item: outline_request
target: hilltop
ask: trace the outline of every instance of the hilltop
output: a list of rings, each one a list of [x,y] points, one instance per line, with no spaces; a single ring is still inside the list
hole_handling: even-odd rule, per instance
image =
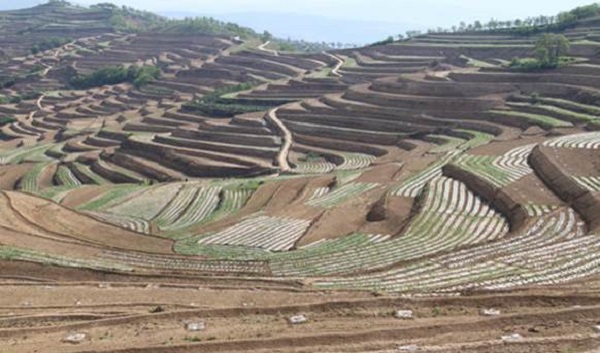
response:
[[[592,352],[598,344],[600,265],[600,9],[596,6],[577,9],[550,23],[433,32],[359,48],[305,52],[288,51],[267,34],[241,33],[243,27],[206,19],[173,22],[131,9],[79,8],[61,2],[3,14],[12,25],[3,28],[0,103],[0,247],[1,283],[0,345],[7,352],[39,351],[44,352],[341,352]]]

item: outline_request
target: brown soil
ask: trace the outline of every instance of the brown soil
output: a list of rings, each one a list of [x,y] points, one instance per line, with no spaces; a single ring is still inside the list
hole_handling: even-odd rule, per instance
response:
[[[33,164],[24,163],[14,166],[15,165],[0,166],[0,190],[13,190],[16,186],[17,182],[33,167]]]
[[[600,175],[600,154],[597,150],[587,149],[579,149],[557,148],[554,149],[552,154],[555,159],[564,169],[569,171],[570,174],[574,176],[595,176]]]
[[[510,194],[515,201],[522,204],[530,203],[540,205],[562,205],[563,203],[556,195],[546,188],[544,184],[537,175],[533,174],[526,176],[502,189]]]
[[[373,204],[383,195],[382,190],[374,189],[362,194],[358,197],[348,200],[334,208],[328,209],[314,222],[300,241],[298,245],[300,246],[314,242],[323,239],[334,239],[354,233],[358,229],[362,228],[367,222],[367,216],[370,211]]]
[[[38,178],[38,184],[41,188],[45,188],[52,187],[53,185],[53,179],[59,165],[55,163],[50,165],[43,169]]]
[[[28,195],[12,192],[5,192],[12,207],[24,218],[40,227],[53,233],[60,234],[70,238],[84,241],[89,243],[108,247],[150,252],[171,253],[171,242],[167,240],[146,236],[131,232],[115,226],[100,222],[94,219],[63,207],[52,202]]]
[[[391,181],[391,180],[395,180],[402,170],[402,165],[398,163],[392,163],[380,166],[376,166],[365,172],[356,180],[357,182],[372,183],[387,183]]]
[[[111,189],[111,187],[107,185],[108,186],[84,186],[73,190],[68,192],[65,197],[61,200],[61,204],[66,207],[73,208],[83,205],[87,203]]]
[[[384,200],[384,219],[379,221],[369,222],[364,225],[360,230],[360,232],[368,234],[377,234],[398,235],[407,225],[410,220],[411,213],[414,203],[414,199],[402,197],[386,197]]]
[[[21,280],[6,282],[0,288],[0,295],[5,299],[0,306],[0,342],[4,352],[193,352],[338,352],[343,351],[366,352],[390,352],[400,345],[416,344],[426,351],[467,352],[559,352],[566,347],[571,351],[580,352],[597,347],[597,338],[592,328],[600,317],[600,297],[596,295],[580,295],[568,290],[561,294],[545,294],[539,290],[510,295],[488,295],[473,297],[413,300],[384,296],[376,298],[366,293],[259,290],[248,288],[218,288],[194,284],[138,283],[119,282],[114,281],[35,283]],[[71,332],[81,332],[87,335],[85,342],[75,345],[61,342]],[[524,338],[523,342],[503,345],[499,337],[519,332]],[[414,311],[414,320],[398,320],[393,317],[394,310],[409,309]],[[185,322],[204,321],[207,329],[199,332],[185,331]],[[286,318],[303,313],[308,319],[307,323],[295,326],[287,323]],[[501,310],[502,315],[498,317],[479,316],[480,309],[491,307]],[[8,272],[19,267],[9,263]]]
[[[496,156],[502,155],[511,150],[519,147],[535,143],[540,143],[548,138],[538,136],[536,137],[522,137],[518,139],[509,141],[503,141],[497,142],[493,141],[488,144],[478,147],[469,151],[469,154],[475,155],[479,155]]]

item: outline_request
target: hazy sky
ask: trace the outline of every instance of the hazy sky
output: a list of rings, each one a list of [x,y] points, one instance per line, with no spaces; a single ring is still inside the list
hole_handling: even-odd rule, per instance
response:
[[[595,2],[591,0],[434,0],[112,0],[112,2],[155,11],[181,11],[203,13],[230,13],[251,11],[256,12],[268,12],[295,13],[313,15],[321,15],[349,19],[374,20],[392,22],[416,23],[428,26],[448,26],[463,20],[485,20],[493,17],[501,19],[521,18],[541,14],[549,15],[578,6]],[[91,4],[98,1],[91,0],[80,0],[76,2]]]
[[[569,10],[577,6],[593,3],[594,0],[407,0],[71,0],[77,3],[86,4],[109,1],[121,5],[125,5],[178,17],[186,15],[207,15],[253,28],[259,31],[268,30],[279,37],[288,37],[313,41],[331,41],[360,44],[370,43],[410,30],[425,30],[438,27],[450,28],[462,21],[472,22],[476,20],[487,21],[492,18],[506,20],[541,15],[554,15],[561,11]]]

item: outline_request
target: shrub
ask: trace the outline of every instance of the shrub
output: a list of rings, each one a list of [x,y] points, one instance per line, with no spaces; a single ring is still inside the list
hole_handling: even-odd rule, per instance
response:
[[[77,89],[84,89],[106,85],[112,85],[127,82],[135,84],[138,88],[153,81],[160,76],[160,69],[153,66],[139,66],[133,65],[128,68],[121,66],[107,67],[99,69],[88,75],[77,75],[70,79],[71,86]]]
[[[554,69],[571,62],[575,59],[571,58],[565,57],[568,53],[570,46],[568,39],[564,35],[549,34],[545,34],[537,41],[534,52],[535,58],[514,58],[509,65],[510,68],[520,71],[534,71],[548,69]]]
[[[553,68],[558,66],[562,57],[568,54],[570,47],[568,39],[563,34],[551,34],[547,33],[540,37],[536,44],[535,49],[536,57],[542,66]]]
[[[371,44],[370,46],[374,46],[385,45],[392,44],[395,42],[395,38],[393,36],[389,36],[384,40],[382,40]]]
[[[38,52],[43,52],[47,50],[56,48],[64,45],[72,41],[72,39],[67,37],[52,37],[43,40],[34,44],[30,50],[33,55],[40,53]]]
[[[321,160],[323,157],[320,153],[313,151],[309,151],[309,152],[305,154],[306,155],[298,159],[301,161],[306,162],[312,162]]]
[[[240,101],[233,98],[222,98],[225,95],[248,90],[260,84],[256,82],[246,82],[232,86],[220,88],[205,96],[198,100],[185,104],[184,109],[201,113],[209,116],[218,117],[229,117],[240,114],[264,111],[273,107],[272,102],[262,102],[258,101],[249,103]]]
[[[509,65],[510,68],[514,70],[519,71],[527,72],[536,71],[544,69],[539,60],[532,58],[514,58]]]
[[[16,121],[16,119],[12,117],[6,116],[0,116],[0,127],[7,125]]]
[[[36,99],[40,97],[41,93],[37,91],[26,91],[21,94],[19,98],[19,103],[21,99],[24,100],[31,100]]]
[[[9,88],[13,86],[16,82],[16,78],[14,77],[3,77],[1,78],[0,79],[0,87],[3,88]]]

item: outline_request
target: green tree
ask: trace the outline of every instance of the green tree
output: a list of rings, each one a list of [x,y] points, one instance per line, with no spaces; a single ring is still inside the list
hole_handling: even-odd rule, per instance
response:
[[[564,35],[547,33],[541,36],[537,42],[535,48],[535,55],[542,67],[554,67],[558,66],[561,57],[568,54],[570,47],[569,41]]]
[[[269,32],[265,30],[261,36],[262,41],[264,42],[271,41],[273,39],[273,35]]]
[[[488,23],[488,27],[492,30],[496,30],[499,26],[499,25],[498,21],[492,18]]]

